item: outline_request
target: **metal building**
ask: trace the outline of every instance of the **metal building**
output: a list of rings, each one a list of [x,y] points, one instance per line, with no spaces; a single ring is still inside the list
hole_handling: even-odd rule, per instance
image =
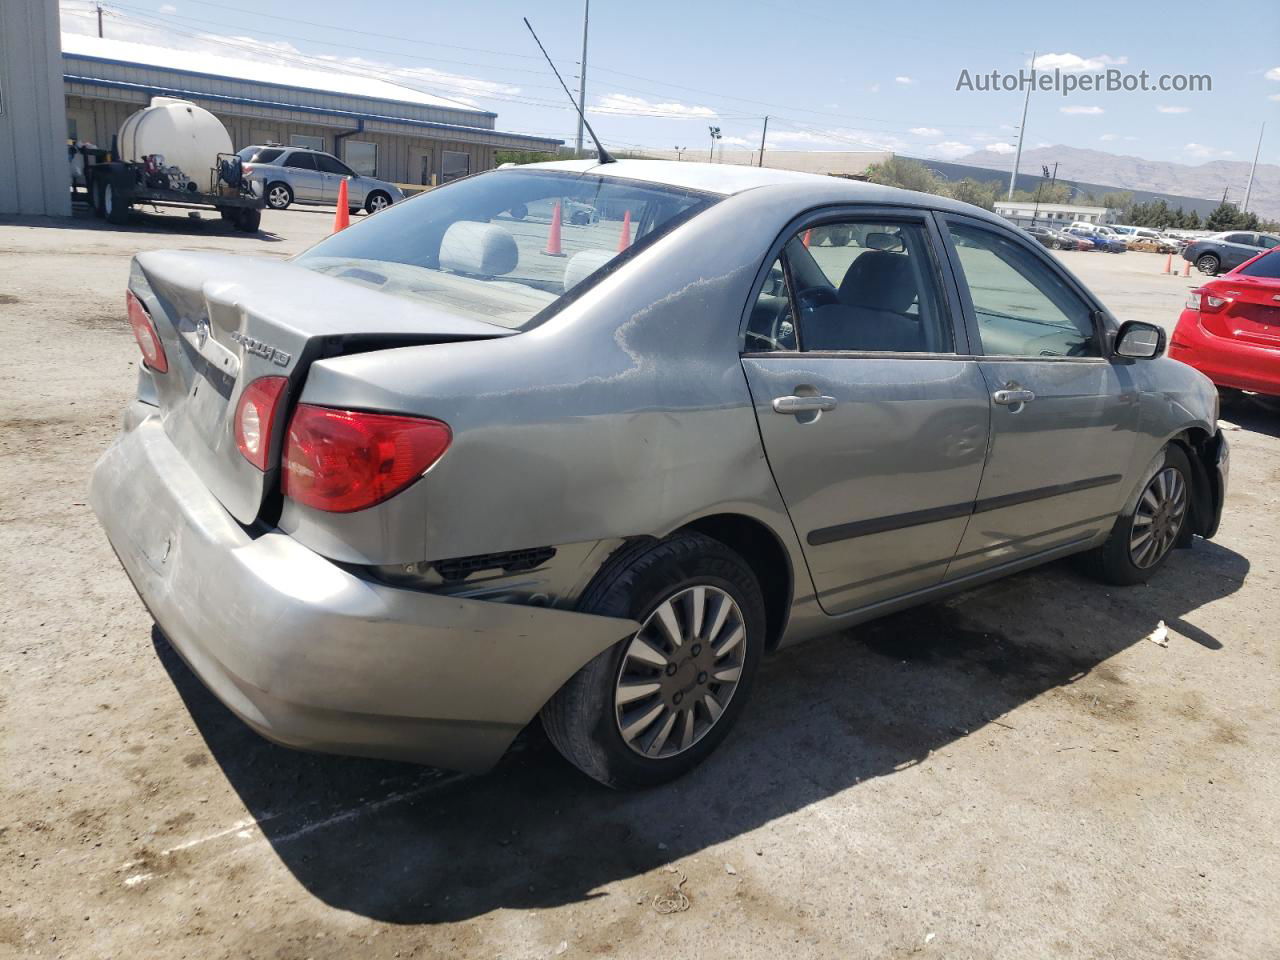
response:
[[[0,214],[70,215],[70,175],[65,140],[63,102],[59,66],[59,20],[56,0],[0,0]]]
[[[358,172],[405,184],[436,184],[493,167],[497,150],[554,151],[562,141],[496,130],[496,114],[365,74],[344,73],[338,63],[333,72],[302,66],[248,59],[251,54],[228,43],[227,55],[188,50],[177,50],[76,34],[64,34],[62,59],[68,137],[106,148],[123,120],[158,95],[186,98],[213,112],[229,128],[235,149],[252,144],[275,143],[321,149],[338,155]]]

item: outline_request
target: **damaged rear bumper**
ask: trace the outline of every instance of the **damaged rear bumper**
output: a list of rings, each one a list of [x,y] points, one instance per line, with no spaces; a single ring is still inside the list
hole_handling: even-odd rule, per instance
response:
[[[147,417],[123,434],[95,466],[90,501],[133,585],[170,642],[213,693],[257,732],[280,744],[319,751],[407,760],[474,772],[489,768],[564,681],[595,655],[639,628],[634,621],[552,609],[450,597],[397,588],[364,580],[277,532],[252,536],[227,513],[169,441],[156,417]]]

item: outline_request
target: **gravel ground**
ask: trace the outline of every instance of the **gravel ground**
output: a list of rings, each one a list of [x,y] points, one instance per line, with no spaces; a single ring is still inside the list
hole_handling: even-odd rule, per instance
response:
[[[324,235],[328,214],[267,212],[261,240],[179,216],[139,218],[125,231],[88,221],[0,222],[0,406],[0,576],[0,906],[0,957],[606,957],[1275,957],[1280,935],[1280,775],[1276,637],[1280,420],[1248,407],[1226,426],[1233,446],[1232,491],[1219,539],[1179,553],[1149,587],[1105,589],[1062,562],[857,629],[791,648],[766,661],[751,711],[715,758],[670,788],[625,796],[600,790],[559,759],[535,725],[494,773],[471,779],[403,765],[300,754],[261,741],[209,696],[155,632],[85,503],[86,478],[132,392],[137,352],[122,315],[129,254],[170,246],[286,256]],[[1161,275],[1163,256],[1065,253],[1062,258],[1123,315],[1173,323],[1191,280]],[[1171,629],[1167,648],[1143,639],[1162,618]]]

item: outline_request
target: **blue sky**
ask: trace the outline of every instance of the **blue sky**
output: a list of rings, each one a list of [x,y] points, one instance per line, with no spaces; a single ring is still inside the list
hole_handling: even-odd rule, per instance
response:
[[[949,160],[976,150],[1011,153],[1022,108],[1022,93],[956,91],[959,73],[1015,72],[1027,65],[1032,50],[1077,76],[1104,70],[1212,76],[1212,92],[1116,92],[1032,93],[1026,147],[1060,144],[1194,164],[1213,159],[1252,160],[1260,123],[1269,121],[1262,162],[1280,163],[1280,3],[1216,3],[1212,23],[1203,22],[1204,3],[961,4],[940,2],[856,3],[848,0],[700,2],[594,0],[587,76],[591,122],[608,145],[686,148],[705,158],[709,124],[721,126],[726,144],[758,147],[763,115],[770,114],[770,149],[886,149]],[[314,58],[334,59],[342,70],[368,70],[496,111],[500,128],[573,140],[576,120],[520,21],[527,14],[575,91],[582,25],[582,0],[534,3],[487,0],[448,4],[403,0],[167,0],[104,1],[108,37],[194,48],[212,37],[243,37],[271,45],[254,53],[302,66]],[[91,0],[61,0],[64,31],[93,31]]]

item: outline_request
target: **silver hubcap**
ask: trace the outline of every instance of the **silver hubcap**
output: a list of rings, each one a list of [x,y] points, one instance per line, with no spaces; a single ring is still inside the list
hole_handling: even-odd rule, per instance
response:
[[[373,198],[370,203],[371,207],[375,212],[386,208],[389,204],[388,199],[380,195]]]
[[[1216,268],[1216,260],[1211,257],[1206,257],[1199,260],[1198,267],[1202,273],[1210,273]]]
[[[652,612],[630,642],[619,670],[614,696],[616,723],[624,741],[634,752],[649,758],[671,757],[692,747],[716,725],[737,689],[745,660],[746,645],[745,622],[738,606],[727,593],[713,586],[694,586],[669,597]]]
[[[289,201],[289,196],[287,191],[282,187],[275,187],[270,192],[269,197],[269,201],[273,207],[282,207],[287,205]]]
[[[1130,555],[1134,564],[1141,568],[1151,567],[1166,555],[1180,532],[1187,506],[1187,490],[1185,481],[1179,471],[1172,467],[1165,467],[1154,476],[1140,498],[1133,520],[1130,543]]]

